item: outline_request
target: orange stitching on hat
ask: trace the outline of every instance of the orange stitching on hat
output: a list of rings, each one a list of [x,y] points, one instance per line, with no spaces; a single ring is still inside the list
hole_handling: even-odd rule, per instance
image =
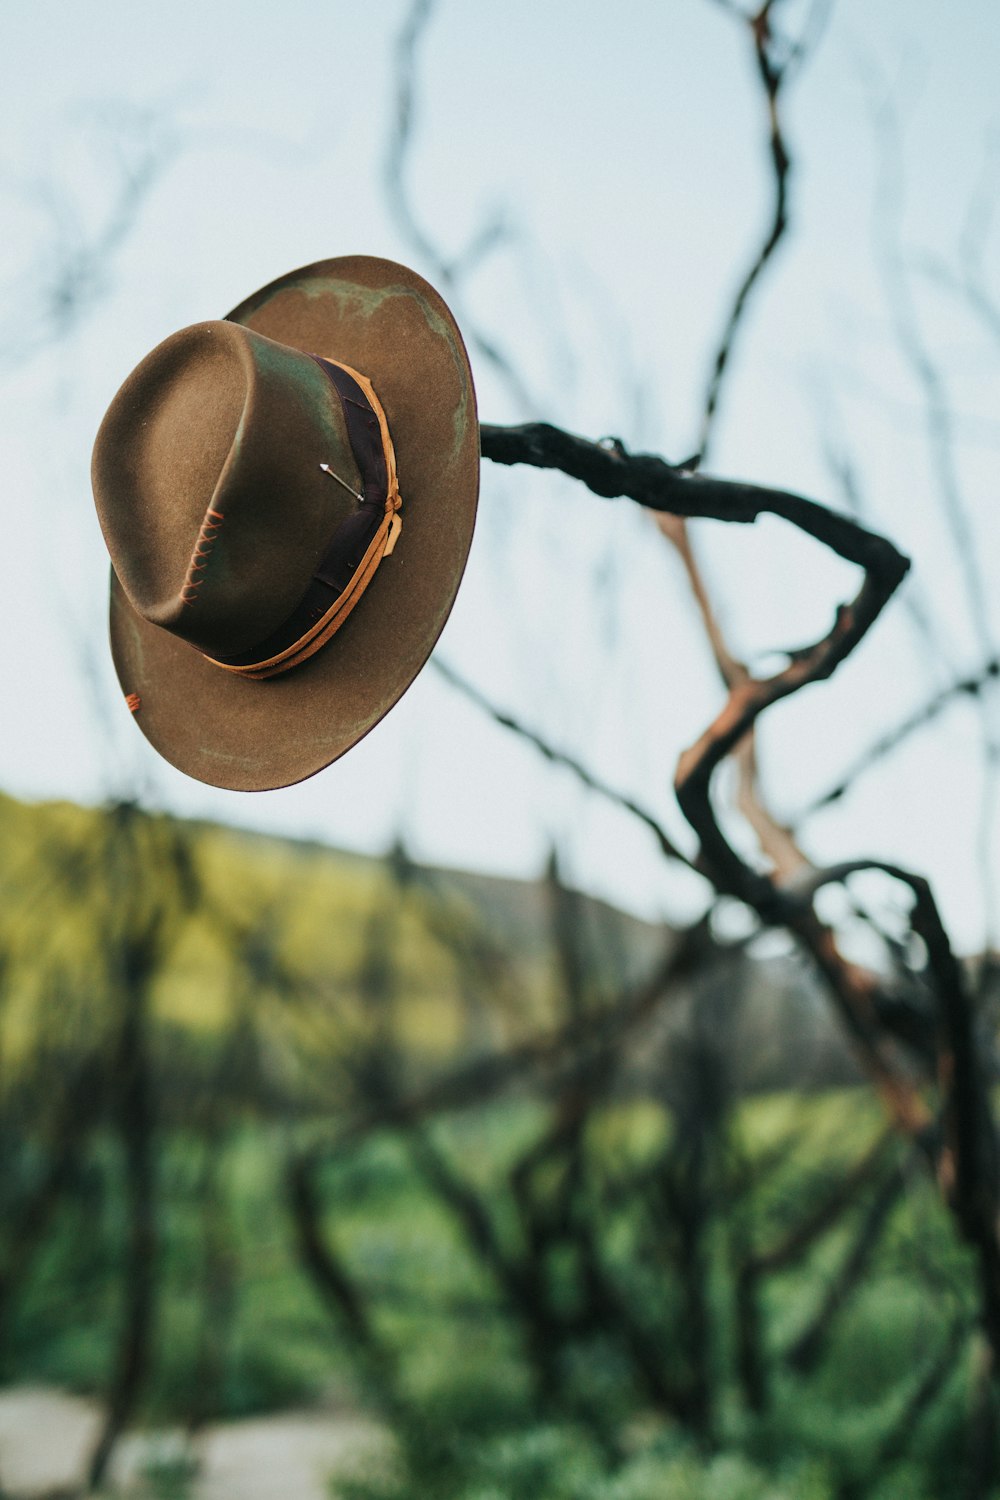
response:
[[[199,532],[180,595],[182,602],[186,607],[195,604],[197,597],[197,590],[203,580],[196,576],[207,567],[207,560],[225,518],[224,514],[209,507]]]
[[[128,708],[132,714],[137,713],[141,705],[141,700],[140,695],[133,693],[125,695],[125,701]]]

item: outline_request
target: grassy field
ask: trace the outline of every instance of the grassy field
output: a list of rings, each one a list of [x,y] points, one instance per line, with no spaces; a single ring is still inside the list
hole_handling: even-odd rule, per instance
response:
[[[586,1426],[540,1414],[517,1329],[495,1284],[463,1240],[453,1217],[416,1174],[405,1143],[386,1134],[325,1175],[325,1229],[364,1289],[381,1335],[398,1358],[402,1384],[426,1434],[448,1433],[446,1464],[433,1446],[416,1494],[578,1497],[715,1496],[834,1496],[850,1476],[866,1474],[944,1340],[970,1273],[929,1185],[916,1179],[894,1213],[862,1284],[842,1310],[822,1363],[806,1378],[775,1364],[776,1396],[766,1418],[748,1418],[732,1376],[730,1297],[722,1229],[717,1229],[712,1278],[719,1398],[712,1454],[697,1449],[681,1429],[615,1391],[614,1370],[595,1368],[586,1376],[602,1401],[618,1402],[630,1452],[617,1464],[615,1484]],[[288,1131],[249,1123],[210,1143],[173,1130],[164,1142],[159,1166],[161,1251],[154,1367],[142,1411],[147,1421],[186,1421],[201,1386],[212,1416],[237,1416],[325,1398],[365,1402],[372,1398],[345,1331],[322,1304],[300,1266],[283,1190]],[[104,1141],[58,1220],[8,1330],[4,1375],[99,1393],[107,1377],[119,1315],[122,1214],[114,1149]],[[794,1145],[751,1206],[761,1241],[801,1212],[857,1155],[879,1126],[875,1109],[858,1092],[805,1101],[785,1096],[749,1101],[732,1123],[748,1162],[792,1136]],[[929,1498],[960,1457],[972,1347],[965,1341],[933,1405],[895,1461],[863,1493]],[[813,1314],[852,1239],[856,1219],[849,1213],[809,1258],[767,1286],[768,1337],[774,1352],[786,1345]],[[529,1105],[477,1111],[446,1128],[447,1146],[470,1178],[502,1184],[505,1167],[538,1124]],[[649,1103],[609,1108],[595,1125],[609,1159],[652,1153],[668,1122]]]

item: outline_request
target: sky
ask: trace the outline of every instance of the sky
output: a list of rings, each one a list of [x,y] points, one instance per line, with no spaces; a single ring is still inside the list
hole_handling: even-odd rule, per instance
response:
[[[351,6],[336,0],[288,0],[280,7],[231,3],[12,0],[1,59],[0,448],[11,569],[3,593],[1,789],[25,799],[139,797],[148,805],[374,852],[399,837],[424,861],[534,875],[554,842],[575,881],[649,916],[686,920],[706,899],[702,882],[662,863],[646,830],[495,724],[430,666],[384,722],[336,765],[295,789],[249,796],[202,787],[157,759],[124,709],[106,645],[107,560],[89,492],[90,447],[115,389],[146,352],[180,326],[218,316],[282,272],[327,256],[370,252],[435,274],[391,211],[384,174],[395,109],[395,46],[410,3]],[[845,504],[831,453],[850,466],[867,518],[914,558],[906,588],[837,676],[771,711],[760,728],[762,778],[772,808],[793,820],[880,736],[957,678],[977,671],[999,642],[1000,337],[957,283],[970,265],[1000,305],[1000,231],[989,215],[1000,186],[1000,26],[992,0],[942,7],[925,0],[835,0],[812,56],[788,87],[783,114],[794,159],[790,232],[750,309],[723,395],[709,470]],[[677,460],[694,450],[711,360],[734,292],[768,222],[769,194],[762,101],[745,28],[714,0],[624,0],[617,7],[510,0],[488,7],[439,0],[421,39],[407,180],[413,214],[441,259],[455,259],[490,224],[505,231],[461,286],[459,323],[502,342],[528,394],[529,407],[472,351],[482,420],[515,422],[531,414]],[[655,813],[685,849],[694,847],[670,791],[676,760],[721,707],[721,693],[677,558],[637,508],[588,496],[562,477],[484,466],[480,521],[459,599],[436,654],[490,700]],[[962,699],[803,828],[803,845],[817,862],[876,855],[930,874],[959,947],[980,948],[1000,913],[983,865],[1000,859],[1000,813],[984,772],[1000,711]],[[852,569],[767,519],[752,528],[700,523],[694,538],[733,649],[762,670],[773,652],[819,636],[858,583]],[[145,164],[151,171],[134,213],[120,214],[123,182]],[[778,11],[796,33],[808,8],[789,0]]]

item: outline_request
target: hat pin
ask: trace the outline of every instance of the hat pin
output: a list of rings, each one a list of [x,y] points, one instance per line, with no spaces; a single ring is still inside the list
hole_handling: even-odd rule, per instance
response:
[[[319,468],[335,480],[355,498],[359,504],[364,504],[364,496],[355,490],[332,469],[331,466],[325,463],[320,463]]]

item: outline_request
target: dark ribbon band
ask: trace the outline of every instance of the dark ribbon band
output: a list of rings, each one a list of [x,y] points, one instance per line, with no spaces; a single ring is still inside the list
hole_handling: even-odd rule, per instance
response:
[[[384,520],[388,495],[389,478],[379,418],[359,382],[346,370],[317,355],[310,355],[328,376],[340,400],[352,452],[360,472],[362,500],[356,511],[339,524],[299,605],[273,633],[248,651],[229,656],[209,656],[209,660],[228,668],[252,668],[286,652],[307,634],[350,586]]]

